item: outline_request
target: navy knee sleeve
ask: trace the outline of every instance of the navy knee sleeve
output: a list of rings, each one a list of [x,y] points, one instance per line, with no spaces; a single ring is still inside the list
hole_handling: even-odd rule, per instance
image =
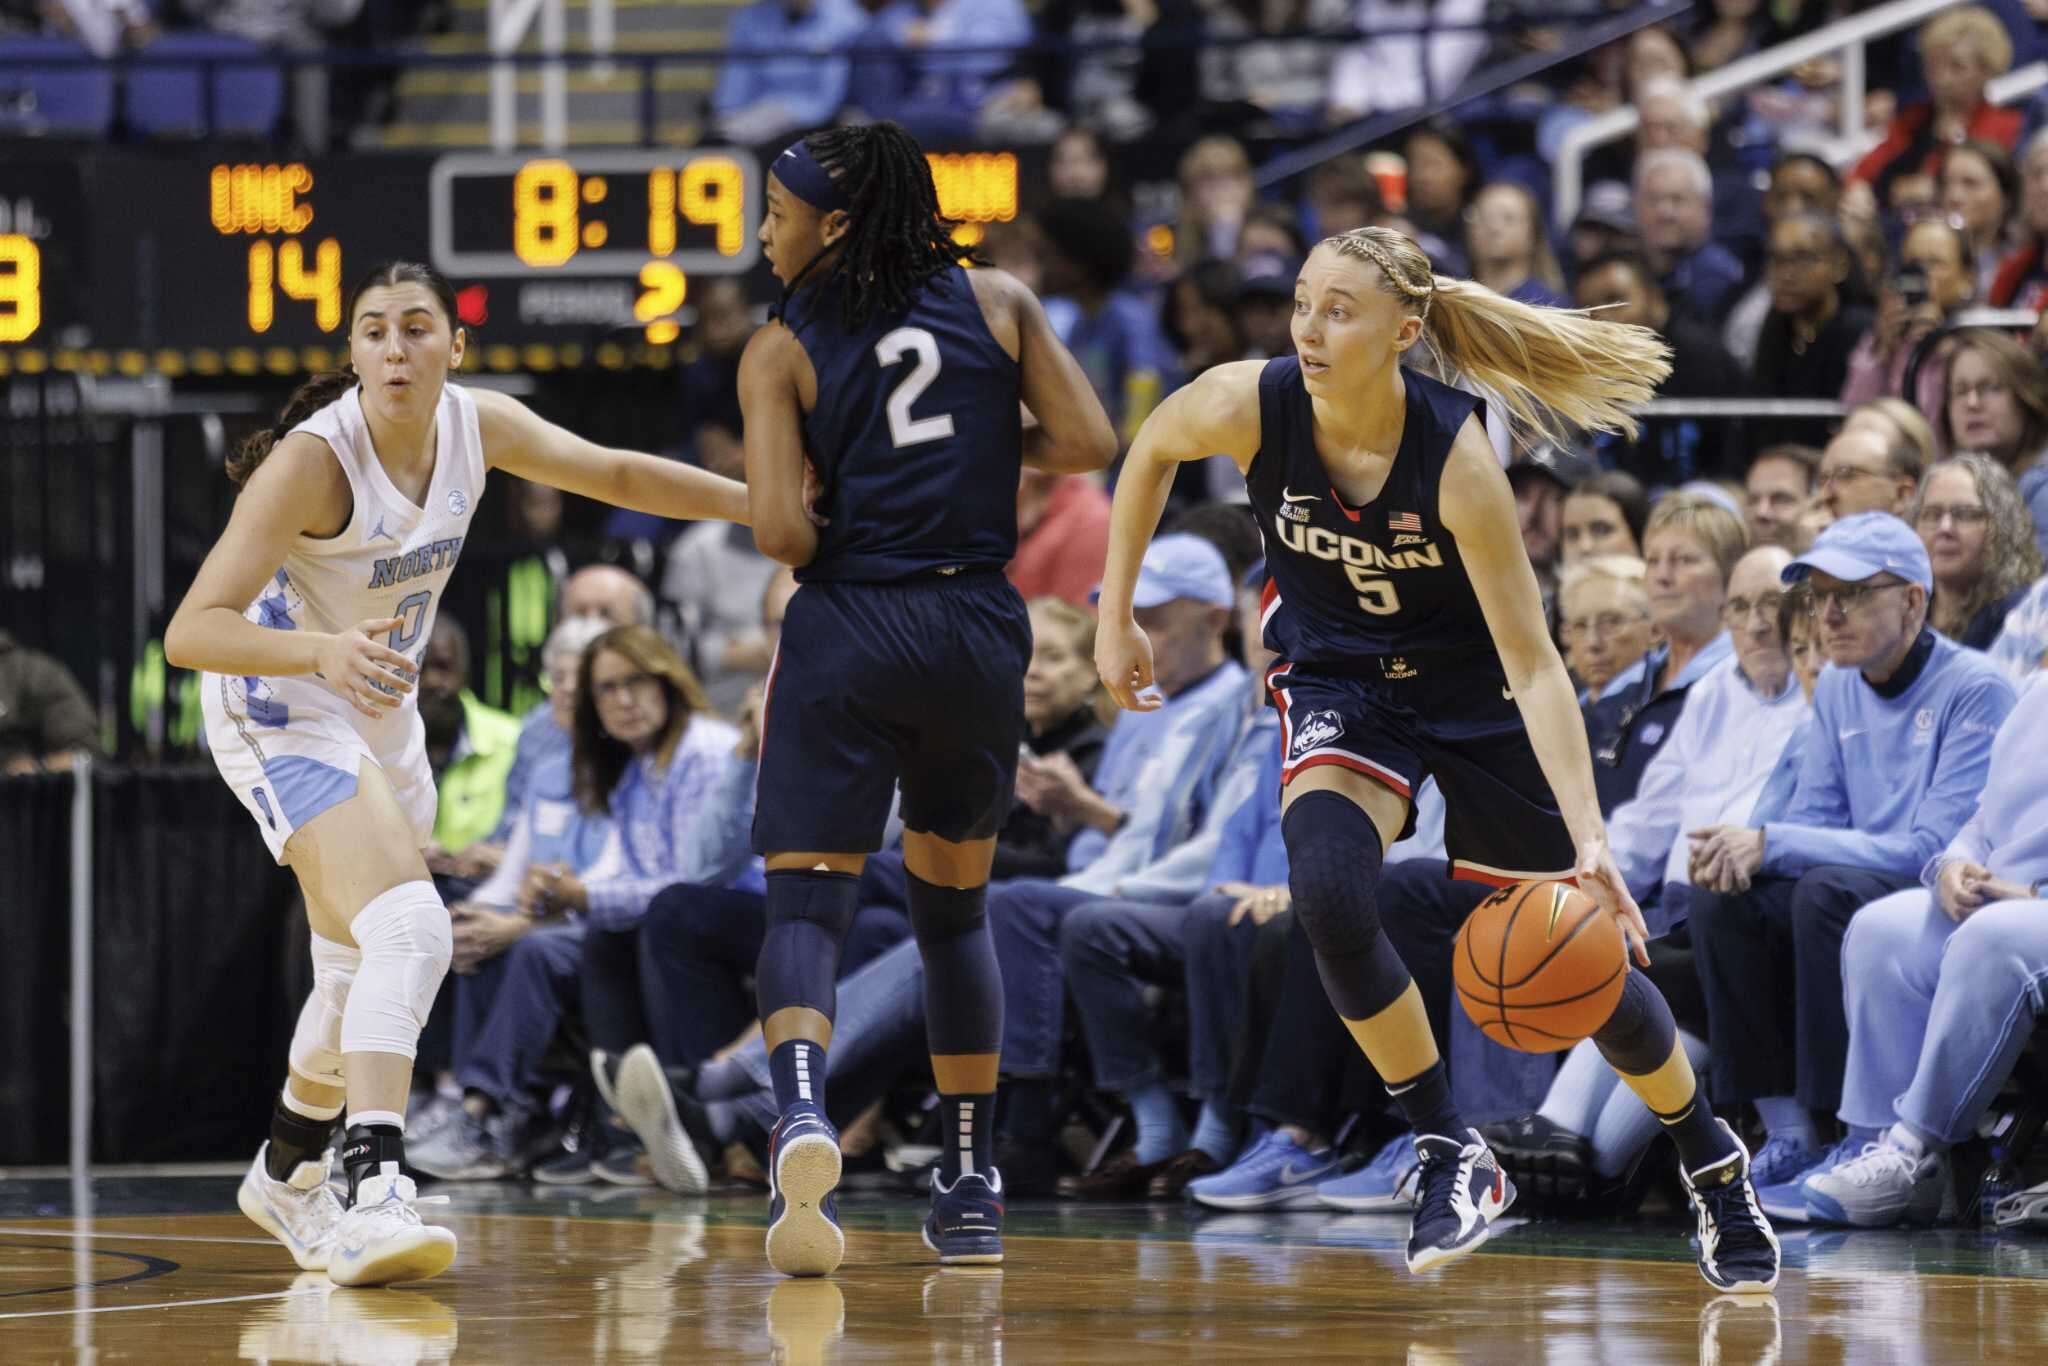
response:
[[[1669,1060],[1678,1038],[1674,1017],[1661,991],[1640,971],[1630,970],[1625,977],[1622,995],[1606,1023],[1592,1036],[1603,1057],[1621,1074],[1639,1077],[1654,1072]]]
[[[929,1052],[943,1056],[1000,1052],[1004,1003],[1003,986],[986,914],[987,886],[961,890],[938,886],[906,873],[909,918],[924,964],[925,995]]]
[[[767,873],[766,929],[756,971],[757,1004],[763,1021],[787,1006],[811,1008],[832,1019],[836,1005],[835,986],[842,948],[857,909],[858,879],[850,874],[785,869]]]
[[[1406,992],[1412,978],[1380,928],[1375,896],[1384,859],[1380,833],[1365,811],[1345,797],[1330,791],[1313,791],[1294,801],[1283,816],[1282,831],[1289,859],[1293,911],[1315,953],[1318,969],[1332,1004],[1345,1019],[1362,1020],[1376,1015]]]

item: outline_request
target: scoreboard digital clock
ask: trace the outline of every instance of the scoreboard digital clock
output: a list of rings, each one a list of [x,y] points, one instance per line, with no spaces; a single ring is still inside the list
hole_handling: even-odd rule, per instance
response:
[[[345,343],[344,292],[381,260],[428,260],[452,280],[480,362],[501,369],[537,364],[536,355],[574,360],[609,342],[660,346],[676,339],[693,278],[740,275],[760,301],[775,294],[757,240],[764,196],[762,155],[741,147],[583,151],[555,154],[364,155],[297,161],[228,162],[106,149],[77,157],[17,142],[0,168],[0,374],[54,368],[281,373],[327,365]],[[1007,151],[933,154],[942,210],[974,227],[1017,216],[1019,159]]]

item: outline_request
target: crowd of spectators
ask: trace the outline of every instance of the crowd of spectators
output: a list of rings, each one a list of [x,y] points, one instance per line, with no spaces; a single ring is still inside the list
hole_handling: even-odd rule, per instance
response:
[[[1883,140],[1851,166],[1802,149],[1799,134],[1841,73],[1827,62],[1714,108],[1682,80],[1857,6],[1714,0],[1690,30],[1643,29],[1514,93],[1529,155],[1446,119],[1413,126],[1395,146],[1331,160],[1285,197],[1260,197],[1244,142],[1218,128],[1300,131],[1372,108],[1422,52],[1439,90],[1476,62],[1555,47],[1561,23],[1607,6],[1434,3],[1444,18],[1528,12],[1495,53],[1474,34],[1317,44],[1304,34],[1416,6],[1050,4],[1029,15],[1015,0],[902,0],[870,16],[844,0],[763,0],[735,17],[732,42],[776,59],[727,67],[713,109],[728,135],[773,138],[853,109],[919,126],[1041,128],[1052,141],[1045,184],[983,241],[987,257],[1034,287],[1127,441],[1162,397],[1212,364],[1288,352],[1294,273],[1319,236],[1372,222],[1411,233],[1439,265],[1530,302],[1595,307],[1661,334],[1676,357],[1663,397],[1838,400],[1842,417],[1653,415],[1637,431],[1528,450],[1496,430],[1561,649],[1579,684],[1598,791],[1624,872],[1658,932],[1652,965],[1719,1108],[1748,1106],[1767,1203],[1777,1217],[1877,1224],[1919,1214],[1995,1101],[2031,1030],[2048,961],[2048,789],[2038,763],[2048,631],[2048,329],[1953,324],[1974,303],[2037,308],[2048,292],[2048,133],[1984,101],[1985,82],[2044,45],[2032,0],[1953,7],[1873,62]],[[1325,1003],[1292,912],[1274,808],[1278,752],[1259,685],[1260,538],[1228,462],[1187,467],[1136,591],[1165,706],[1116,716],[1092,688],[1089,600],[1107,541],[1108,491],[1090,477],[1024,476],[1013,580],[1033,609],[1028,745],[989,903],[1008,999],[998,1156],[1010,1190],[1086,1199],[1189,1196],[1219,1208],[1400,1208],[1412,1195],[1413,1148]],[[413,1161],[433,1175],[664,1184],[755,1179],[773,1109],[747,982],[762,930],[761,864],[745,852],[762,689],[793,582],[729,527],[650,528],[666,567],[589,566],[565,577],[543,661],[552,695],[515,722],[465,693],[469,653],[451,616],[430,649],[420,695],[444,795],[434,860],[459,925],[444,1042],[428,1046]],[[1450,1004],[1450,941],[1480,893],[1444,878],[1440,801],[1422,789],[1414,832],[1390,853],[1382,916],[1427,999],[1460,1099],[1535,1194],[1563,1200],[1639,1195],[1657,1125],[1584,1045],[1561,1067],[1484,1048]],[[871,858],[839,992],[831,1094],[852,1159],[916,1136],[917,1107],[887,1103],[925,1073],[919,961],[905,920],[900,851]],[[753,319],[737,291],[712,288],[681,383],[688,459],[732,473],[743,436],[732,376]],[[1643,115],[1637,137],[1598,156],[1576,220],[1551,222],[1545,154],[1572,124],[1628,101]],[[1169,221],[1144,222],[1115,166],[1120,139],[1188,133]],[[1038,35],[1109,44],[1050,64],[986,51]],[[1107,1160],[1083,1160],[1109,1116],[1128,1117]],[[560,1067],[563,1036],[593,1055]]]

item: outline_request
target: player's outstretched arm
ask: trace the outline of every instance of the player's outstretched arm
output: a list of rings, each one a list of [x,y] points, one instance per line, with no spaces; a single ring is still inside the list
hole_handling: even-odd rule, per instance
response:
[[[1099,601],[1096,660],[1102,680],[1121,708],[1132,710],[1154,710],[1160,703],[1141,700],[1138,694],[1153,685],[1150,643],[1133,618],[1133,597],[1143,555],[1157,527],[1178,463],[1219,455],[1230,456],[1241,470],[1248,469],[1260,445],[1258,383],[1263,361],[1240,361],[1214,367],[1166,399],[1144,422],[1127,455],[1113,500],[1110,538]]]
[[[1440,518],[1454,537],[1535,753],[1579,853],[1580,885],[1619,918],[1640,962],[1647,966],[1646,926],[1612,858],[1594,784],[1585,728],[1570,679],[1548,631],[1539,586],[1523,545],[1512,492],[1481,423],[1470,417],[1460,432],[1443,473],[1439,494]]]
[[[607,503],[680,520],[721,520],[746,524],[749,509],[744,485],[681,462],[642,453],[599,446],[539,416],[516,399],[487,389],[473,391],[488,465],[529,480]]]
[[[203,564],[165,631],[166,661],[176,667],[230,675],[279,677],[319,673],[363,713],[374,716],[401,704],[401,693],[411,691],[412,662],[383,643],[382,636],[399,625],[396,620],[362,622],[339,634],[269,628],[245,619],[243,612],[265,590],[299,534],[333,535],[344,529],[352,511],[347,478],[323,440],[295,432],[284,437],[251,475],[233,505],[229,522]]]
[[[1004,291],[1012,300],[1018,329],[1021,396],[1036,425],[1025,428],[1022,459],[1026,465],[1055,474],[1086,473],[1105,469],[1114,461],[1118,447],[1117,434],[1084,371],[1055,333],[1038,299],[1023,285],[998,272],[990,272],[1002,279]]]
[[[778,320],[756,330],[741,357],[738,381],[744,424],[744,457],[755,542],[760,552],[783,564],[800,568],[816,555],[819,534],[806,506],[805,483],[807,460],[803,437],[803,415],[797,377],[799,364],[809,365],[799,342]]]

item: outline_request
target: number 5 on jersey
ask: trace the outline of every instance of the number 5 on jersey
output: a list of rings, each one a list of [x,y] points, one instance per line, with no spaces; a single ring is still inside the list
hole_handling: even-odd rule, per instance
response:
[[[930,332],[921,328],[903,327],[890,332],[878,341],[875,350],[878,362],[886,368],[895,365],[907,355],[915,355],[916,363],[894,387],[885,405],[893,446],[899,448],[953,437],[955,428],[950,413],[913,419],[910,408],[938,376],[942,363],[937,342]]]
[[[1390,615],[1400,611],[1400,603],[1394,582],[1360,566],[1350,565],[1345,569],[1353,587],[1359,594],[1358,605],[1365,612],[1376,615]]]

